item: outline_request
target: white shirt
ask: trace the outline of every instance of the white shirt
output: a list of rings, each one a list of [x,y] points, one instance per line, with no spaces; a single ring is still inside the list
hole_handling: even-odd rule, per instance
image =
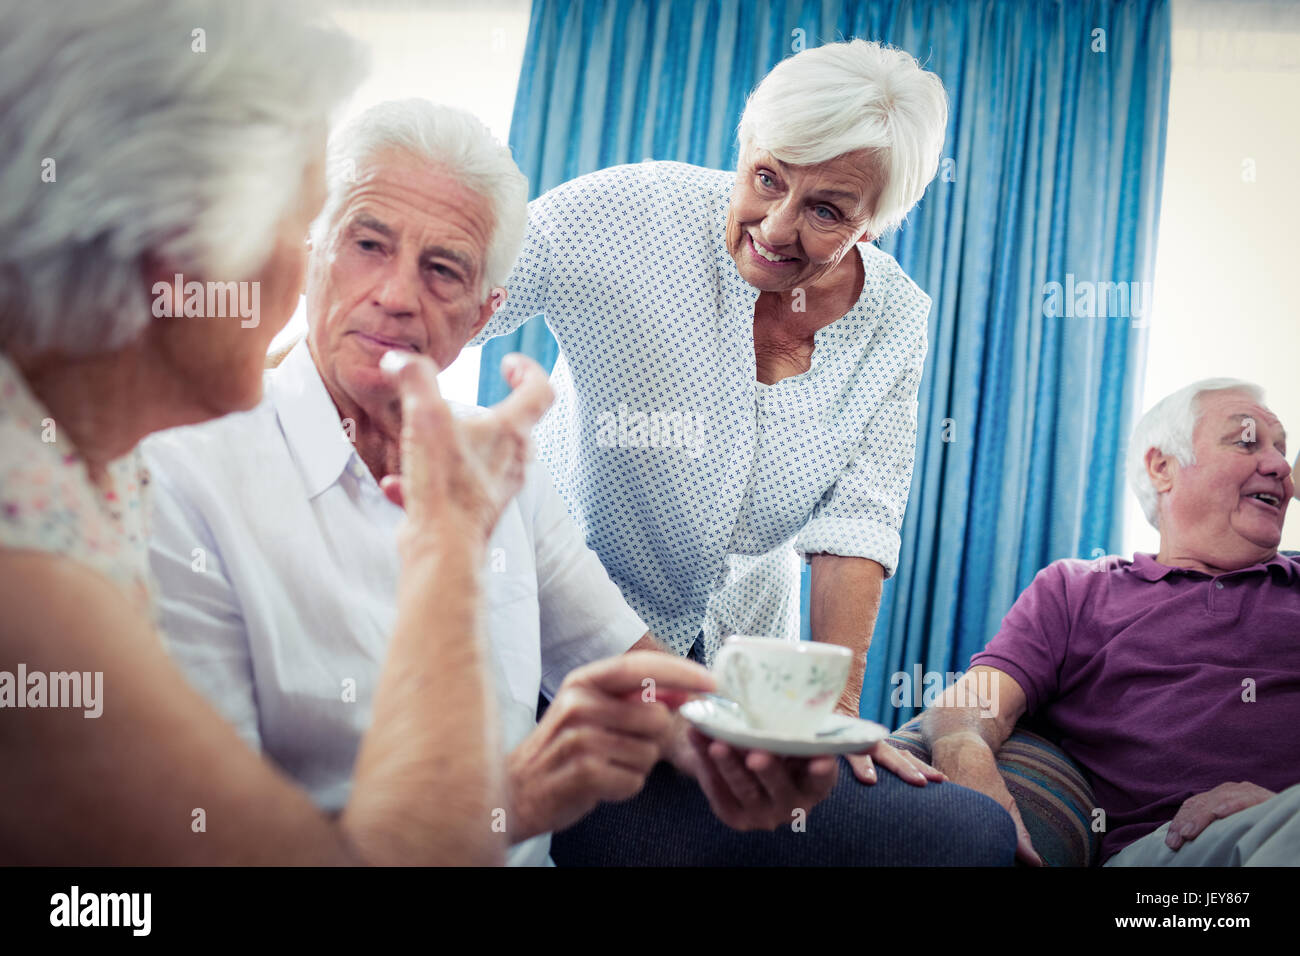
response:
[[[346,435],[305,343],[300,343],[267,378],[265,399],[250,412],[155,435],[143,444],[156,494],[150,560],[158,582],[163,628],[171,653],[196,687],[211,699],[248,742],[274,760],[326,810],[339,810],[347,802],[356,753],[371,719],[373,696],[395,622],[399,563],[394,536],[403,511],[388,501]],[[586,547],[542,467],[533,464],[524,488],[508,507],[489,542],[483,595],[506,750],[512,749],[534,728],[539,691],[552,695],[572,667],[624,652],[647,631]],[[548,862],[549,835],[513,847],[508,858],[512,864]]]
[[[929,300],[889,255],[869,243],[856,246],[866,274],[861,296],[848,314],[816,332],[810,370],[770,386],[757,382],[752,323],[759,290],[744,282],[725,243],[725,223],[735,174],[670,162],[650,162],[604,169],[562,185],[533,201],[523,249],[507,282],[510,297],[474,342],[506,333],[541,312],[561,349],[552,377],[557,402],[538,427],[538,448],[580,528],[627,599],[660,638],[685,655],[702,629],[707,661],[726,632],[797,638],[799,554],[826,553],[874,559],[891,575],[896,565],[914,458],[917,394],[926,349]]]

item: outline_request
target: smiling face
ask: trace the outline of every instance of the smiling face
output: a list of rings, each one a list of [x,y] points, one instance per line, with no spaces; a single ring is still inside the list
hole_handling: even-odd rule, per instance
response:
[[[761,149],[743,149],[727,217],[727,245],[741,275],[750,285],[770,293],[824,285],[857,241],[870,241],[866,226],[879,192],[868,154],[864,151],[845,154],[823,163],[803,166],[785,164]]]
[[[1268,409],[1241,392],[1226,390],[1203,393],[1199,401],[1200,415],[1194,433],[1195,464],[1183,467],[1173,458],[1152,450],[1147,455],[1148,471],[1160,498],[1161,561],[1189,559],[1214,570],[1246,567],[1272,557],[1279,545],[1287,507],[1296,487],[1286,455],[1286,436],[1280,422]]]
[[[483,296],[485,258],[495,224],[488,201],[441,168],[399,149],[380,152],[364,164],[337,210],[322,249],[312,249],[307,280],[308,342],[322,379],[342,412],[354,405],[368,411],[393,401],[394,393],[377,365],[388,350],[405,349],[429,355],[445,369],[506,298],[502,288]]]

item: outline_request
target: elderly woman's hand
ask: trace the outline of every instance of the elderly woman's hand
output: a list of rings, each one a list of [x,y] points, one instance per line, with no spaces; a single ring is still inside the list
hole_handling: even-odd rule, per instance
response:
[[[406,509],[408,521],[402,544],[404,554],[431,528],[465,537],[471,545],[484,545],[508,503],[522,486],[531,449],[530,432],[554,399],[545,373],[535,361],[515,353],[502,360],[502,372],[514,391],[485,414],[458,422],[438,391],[436,363],[424,356],[391,351],[380,364],[398,388],[402,404],[402,474],[384,477],[382,486],[388,498]]]
[[[888,770],[914,786],[925,786],[929,782],[943,782],[947,780],[946,775],[929,764],[900,749],[895,748],[882,739],[867,753],[845,755],[857,779],[866,784],[875,784],[877,780],[876,765]]]

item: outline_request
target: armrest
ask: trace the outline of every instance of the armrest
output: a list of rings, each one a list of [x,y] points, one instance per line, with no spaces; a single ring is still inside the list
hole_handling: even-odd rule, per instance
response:
[[[1091,787],[1077,766],[1055,743],[1028,729],[1022,720],[997,754],[998,767],[1017,805],[1036,849],[1047,864],[1054,866],[1091,866],[1097,864],[1101,834],[1092,830],[1095,799]],[[899,729],[888,739],[891,744],[929,762],[929,754],[921,734],[918,716]]]

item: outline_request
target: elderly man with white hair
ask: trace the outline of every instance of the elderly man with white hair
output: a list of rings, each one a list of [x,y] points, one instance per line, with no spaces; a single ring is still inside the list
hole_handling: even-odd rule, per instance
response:
[[[154,436],[144,447],[156,490],[151,562],[160,587],[163,624],[172,656],[250,745],[267,755],[329,811],[342,810],[354,785],[354,762],[371,721],[377,683],[400,594],[399,530],[405,481],[400,455],[404,413],[386,365],[396,356],[423,355],[445,368],[506,297],[502,282],[514,258],[526,217],[526,183],[510,156],[470,114],[413,100],[380,104],[341,128],[329,141],[326,203],[312,230],[306,282],[307,335],[267,377],[265,401],[246,415]],[[713,686],[703,667],[659,653],[624,655],[631,648],[658,649],[574,527],[543,466],[535,463],[487,542],[482,602],[506,757],[504,801],[477,824],[507,837],[513,864],[546,864],[551,830],[570,824],[602,799],[619,800],[637,792],[673,729],[668,707],[684,693]],[[540,691],[555,699],[540,727],[535,720]],[[443,544],[475,562],[475,552],[453,535]],[[451,689],[435,679],[423,685],[425,695],[447,694]],[[643,695],[647,678],[657,693]]]
[[[1148,518],[1160,532],[1160,552],[1090,561],[1063,559],[1042,570],[1013,606],[987,648],[973,656],[963,689],[949,688],[943,704],[926,712],[923,724],[934,763],[954,780],[999,800],[1018,822],[1020,859],[1039,861],[993,757],[1023,714],[1041,715],[1091,781],[1105,824],[1101,854],[1107,865],[1300,865],[1300,562],[1278,551],[1287,505],[1296,492],[1283,429],[1257,386],[1228,378],[1199,381],[1163,399],[1140,420],[1130,444],[1128,478]],[[991,688],[997,706],[979,700],[980,688]]]

